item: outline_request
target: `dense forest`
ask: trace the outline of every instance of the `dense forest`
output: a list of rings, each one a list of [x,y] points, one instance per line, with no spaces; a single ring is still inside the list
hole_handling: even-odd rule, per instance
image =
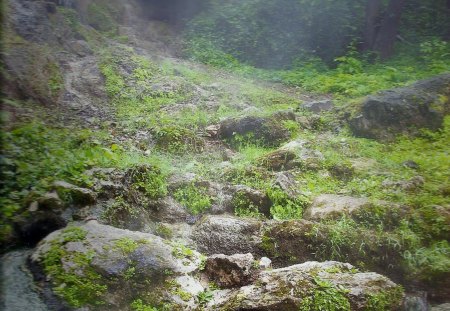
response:
[[[1,2],[0,267],[0,310],[154,311],[178,310],[425,311],[450,311],[450,0],[5,0]]]

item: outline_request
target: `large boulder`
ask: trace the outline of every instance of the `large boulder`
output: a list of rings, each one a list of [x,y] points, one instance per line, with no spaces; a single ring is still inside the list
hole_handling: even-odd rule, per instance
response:
[[[298,139],[287,143],[278,149],[258,159],[258,164],[270,170],[275,171],[292,170],[290,169],[298,168],[308,170],[314,170],[319,168],[324,158],[322,154],[318,151],[310,148],[310,144],[306,141]]]
[[[96,310],[129,310],[131,305],[139,300],[144,301],[148,304],[156,306],[168,301],[173,303],[175,310],[185,310],[195,303],[194,297],[204,289],[191,275],[197,270],[201,260],[201,255],[197,252],[179,244],[171,243],[155,235],[119,229],[99,224],[94,220],[87,223],[75,225],[54,232],[41,241],[31,258],[32,265],[41,268],[44,274],[40,281],[45,284],[49,280],[54,292],[73,307],[87,306]]]
[[[258,251],[259,237],[259,232],[263,222],[253,219],[248,219],[229,216],[219,216],[211,215],[205,217],[194,227],[193,234],[193,239],[197,244],[197,249],[201,252],[209,255],[214,254],[221,254],[232,255],[238,253],[254,253]]]
[[[330,194],[322,194],[315,198],[312,203],[311,206],[306,209],[304,215],[304,219],[313,220],[315,221],[327,219],[337,218],[341,217],[345,215],[350,215],[364,208],[368,208],[374,205],[366,198],[359,198],[347,196]]]
[[[350,125],[351,129],[356,136],[377,139],[392,139],[398,134],[415,134],[419,128],[427,128],[433,130],[440,128],[443,122],[443,117],[450,112],[450,74],[444,74],[425,80],[420,81],[410,86],[390,90],[382,92],[378,95],[370,96],[363,102],[361,109],[361,113],[356,117],[350,120]]]
[[[215,310],[278,310],[282,311],[307,310],[399,310],[403,297],[403,293],[401,288],[387,278],[375,273],[361,273],[349,264],[334,262],[308,262],[301,264],[279,269],[263,271],[253,283],[235,290],[221,291],[216,292],[213,300],[208,306]]]
[[[271,116],[267,117],[248,116],[241,118],[233,118],[227,119],[221,122],[218,134],[220,138],[228,140],[233,143],[239,143],[239,139],[237,139],[237,135],[244,139],[250,139],[271,146],[276,146],[290,138],[291,134],[289,130],[283,125],[283,121],[295,121],[295,114],[291,112],[279,112]]]

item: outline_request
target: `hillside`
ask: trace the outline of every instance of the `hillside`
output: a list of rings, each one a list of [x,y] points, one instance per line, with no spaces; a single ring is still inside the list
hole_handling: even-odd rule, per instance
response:
[[[185,57],[183,36],[174,22],[155,18],[153,2],[85,0],[51,1],[7,0],[3,8],[2,43],[2,127],[0,244],[2,248],[2,307],[11,310],[77,310],[425,310],[426,305],[450,304],[450,183],[450,76],[447,65],[399,80],[382,77],[369,84],[365,73],[334,72],[312,75],[309,85],[295,86],[299,72],[231,66],[225,69]]]

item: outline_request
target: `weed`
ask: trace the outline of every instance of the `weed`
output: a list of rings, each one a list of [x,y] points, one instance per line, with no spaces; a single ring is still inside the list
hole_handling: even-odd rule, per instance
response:
[[[270,210],[270,212],[273,218],[278,220],[285,219],[302,219],[303,211],[310,203],[307,197],[299,196],[295,198],[291,198],[283,191],[277,187],[272,187],[266,190],[268,196],[273,204]]]
[[[315,310],[320,311],[350,311],[350,304],[348,299],[346,295],[349,291],[341,287],[334,286],[334,285],[315,276],[314,280],[316,287],[312,293],[312,295],[303,299],[300,306],[300,311],[311,311]]]
[[[259,206],[248,197],[244,192],[240,192],[238,191],[234,196],[231,203],[233,207],[234,211],[234,214],[239,217],[249,217],[262,219],[265,218],[263,214],[259,211]]]
[[[140,299],[136,299],[131,303],[131,307],[133,311],[159,311],[158,308],[146,304]]]
[[[190,184],[186,185],[179,188],[173,193],[174,198],[188,209],[191,213],[195,215],[203,212],[210,208],[212,203],[212,199],[207,193],[207,188],[203,187],[197,187],[194,182]]]
[[[210,291],[203,291],[205,292],[200,292],[197,296],[198,301],[200,305],[204,305],[209,304],[207,303],[213,299],[213,293]]]

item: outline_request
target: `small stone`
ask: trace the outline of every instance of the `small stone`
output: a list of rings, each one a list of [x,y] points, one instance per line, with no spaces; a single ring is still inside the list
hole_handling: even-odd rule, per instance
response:
[[[408,160],[404,162],[401,164],[405,167],[413,169],[419,169],[419,164],[414,161],[410,160]]]
[[[34,201],[29,205],[28,211],[32,212],[36,212],[38,209],[38,202]]]
[[[310,111],[315,113],[319,113],[323,111],[328,111],[332,109],[333,109],[334,106],[332,100],[319,100],[321,101],[316,101],[305,103],[299,107]]]
[[[272,262],[269,258],[265,257],[262,257],[259,262],[259,265],[260,269],[268,269],[272,267]]]
[[[74,185],[64,181],[57,181],[54,183],[54,187],[58,192],[64,193],[68,193],[73,203],[77,205],[90,205],[95,203],[97,198],[96,194],[92,190],[78,187]]]

